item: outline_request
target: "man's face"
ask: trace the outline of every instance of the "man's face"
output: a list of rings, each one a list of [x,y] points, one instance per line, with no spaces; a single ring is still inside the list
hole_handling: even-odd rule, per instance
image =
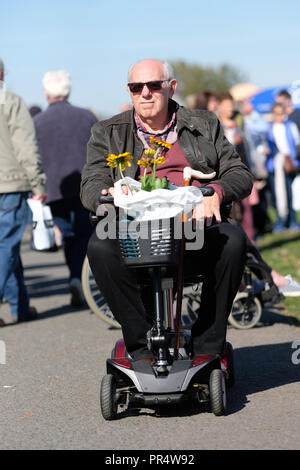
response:
[[[241,108],[241,112],[242,114],[247,116],[249,114],[254,110],[253,106],[249,100],[246,100],[242,103]]]
[[[229,119],[232,117],[234,109],[232,100],[228,99],[224,99],[219,103],[219,107],[218,108],[220,116]]]
[[[168,81],[164,81],[161,85],[161,89],[157,90],[150,90],[145,84],[140,92],[131,92],[127,86],[127,89],[131,97],[134,108],[139,117],[143,120],[150,120],[154,122],[164,116],[168,108],[168,101],[173,95],[177,87],[177,83],[175,79]],[[155,81],[165,80],[164,70],[161,62],[153,60],[144,60],[135,65],[131,72],[130,83],[143,83]]]
[[[215,112],[213,113],[217,112],[219,104],[219,102],[217,98],[213,96],[209,98],[207,106],[208,111]]]
[[[285,112],[283,107],[279,106],[275,106],[272,113],[273,119],[275,123],[283,123],[285,119]]]
[[[283,105],[285,109],[289,106],[291,105],[291,100],[288,98],[284,96],[276,96],[276,103],[282,104]]]

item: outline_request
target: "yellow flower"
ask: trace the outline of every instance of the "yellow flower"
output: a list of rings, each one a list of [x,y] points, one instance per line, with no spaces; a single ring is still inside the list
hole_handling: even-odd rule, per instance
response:
[[[152,167],[154,164],[159,165],[164,164],[166,160],[165,157],[162,156],[155,159],[145,158],[145,156],[144,156],[139,160],[137,161],[138,165],[145,168]],[[146,154],[146,151],[145,152]]]
[[[158,157],[156,160],[156,164],[159,165],[164,164],[166,160],[164,156],[160,156],[162,157]]]
[[[156,152],[154,149],[145,149],[144,154],[146,157],[151,158],[149,157],[154,157],[154,156]]]
[[[126,153],[118,154],[120,155],[109,154],[107,158],[107,165],[113,168],[121,167],[121,171],[124,171],[126,166],[130,167],[132,162],[128,161],[134,158],[133,157],[129,152],[124,152]]]
[[[164,141],[161,141],[153,137],[150,137],[150,142],[152,145],[160,147],[167,150],[171,149],[172,145],[172,144],[169,143]]]
[[[154,164],[154,160],[152,159],[145,158],[145,156],[144,156],[139,160],[138,160],[137,164],[142,167],[147,168],[153,165]]]
[[[120,173],[123,179],[124,179],[123,171],[125,171],[126,166],[130,167],[132,162],[128,161],[134,158],[133,157],[130,153],[131,152],[126,152],[118,155],[110,154],[109,154],[107,158],[107,165],[113,168],[119,168]],[[125,182],[125,183],[127,187],[130,194],[132,194],[132,192],[126,181]]]

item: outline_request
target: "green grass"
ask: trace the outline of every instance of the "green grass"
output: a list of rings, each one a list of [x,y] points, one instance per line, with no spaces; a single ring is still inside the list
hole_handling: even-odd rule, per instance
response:
[[[259,239],[257,245],[263,258],[274,270],[283,275],[291,274],[294,279],[300,282],[300,231],[293,232],[287,231],[276,234],[268,234]],[[300,322],[300,297],[288,297],[279,305],[284,308],[284,313],[289,316],[295,317]]]

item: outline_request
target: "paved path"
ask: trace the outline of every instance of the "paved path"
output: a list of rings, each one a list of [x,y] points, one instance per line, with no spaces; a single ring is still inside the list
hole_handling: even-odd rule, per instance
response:
[[[0,339],[6,343],[6,365],[0,364],[0,396],[1,408],[0,419],[0,449],[100,449],[113,450],[129,449],[161,450],[230,449],[300,449],[300,386],[300,365],[292,364],[292,354],[300,360],[300,353],[291,348],[293,341],[300,340],[300,329],[292,325],[287,318],[278,313],[265,314],[259,327],[246,331],[228,329],[228,338],[234,346],[235,354],[237,383],[230,392],[227,416],[216,417],[205,409],[199,411],[191,406],[173,409],[167,414],[161,416],[150,410],[144,409],[138,413],[132,412],[112,423],[104,421],[99,410],[99,383],[105,371],[105,359],[110,353],[113,344],[120,336],[120,331],[112,329],[100,320],[87,309],[75,310],[69,307],[69,296],[66,279],[67,273],[61,252],[40,254],[30,251],[27,233],[23,245],[23,258],[27,283],[30,289],[32,304],[38,308],[40,318],[34,322],[17,325],[9,325],[0,330]],[[8,322],[9,316],[7,304],[1,307],[1,316]]]

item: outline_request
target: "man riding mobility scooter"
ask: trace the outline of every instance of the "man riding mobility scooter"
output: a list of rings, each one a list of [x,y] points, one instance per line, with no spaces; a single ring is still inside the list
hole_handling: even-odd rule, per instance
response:
[[[232,386],[234,381],[233,358],[233,350],[231,344],[226,342],[223,356],[203,356],[194,358],[192,354],[191,331],[182,329],[181,320],[182,292],[183,286],[202,281],[200,276],[196,279],[183,279],[183,261],[185,244],[184,233],[184,215],[180,217],[141,222],[142,229],[148,236],[140,238],[135,231],[130,229],[130,222],[128,218],[119,222],[118,239],[123,260],[128,268],[137,270],[143,283],[146,276],[152,282],[155,320],[153,326],[147,334],[148,349],[152,351],[155,361],[133,361],[127,351],[123,339],[117,341],[110,358],[106,360],[107,374],[102,379],[100,391],[100,400],[102,415],[107,420],[116,419],[119,408],[129,407],[150,408],[180,403],[186,400],[196,400],[200,403],[210,403],[212,412],[217,416],[224,414],[226,409],[226,386]],[[213,187],[201,187],[202,196],[211,196],[214,192]],[[100,197],[101,204],[113,200],[109,196]],[[176,292],[176,314],[173,310],[173,302]],[[181,226],[180,237],[176,235],[178,227]]]

